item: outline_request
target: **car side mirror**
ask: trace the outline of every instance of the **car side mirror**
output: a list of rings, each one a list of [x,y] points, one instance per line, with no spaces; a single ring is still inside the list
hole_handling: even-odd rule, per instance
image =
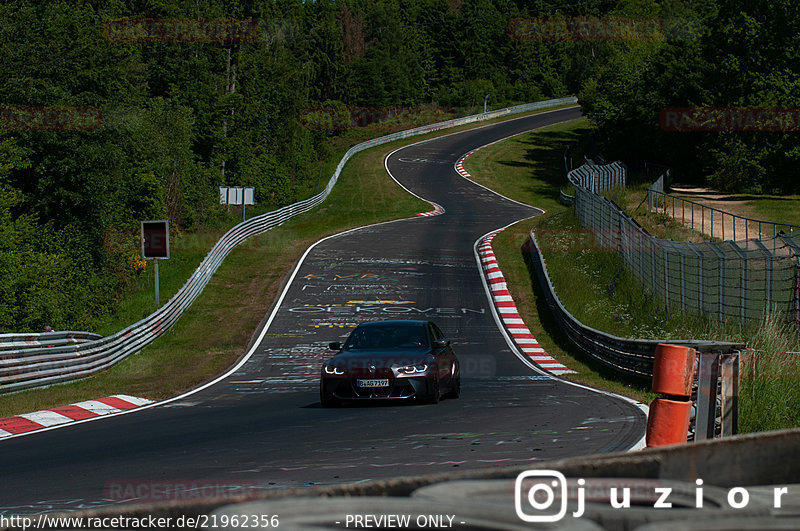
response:
[[[450,340],[445,339],[441,339],[439,340],[435,340],[434,343],[435,348],[444,348],[449,346],[450,344]]]
[[[328,345],[330,350],[339,351],[342,349],[342,343],[340,342],[332,342]]]

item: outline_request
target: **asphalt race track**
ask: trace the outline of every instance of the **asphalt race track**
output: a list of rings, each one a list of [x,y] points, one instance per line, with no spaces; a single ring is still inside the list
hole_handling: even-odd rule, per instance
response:
[[[371,479],[517,464],[533,461],[630,449],[643,435],[645,415],[632,403],[539,374],[520,360],[499,329],[485,292],[474,251],[475,242],[488,232],[542,212],[500,197],[458,176],[452,166],[460,156],[478,146],[531,129],[579,117],[576,108],[545,113],[419,143],[392,153],[385,165],[404,187],[446,209],[443,215],[410,219],[368,227],[323,240],[306,253],[272,318],[266,320],[251,356],[233,373],[189,396],[127,414],[0,441],[0,514],[16,514],[99,506],[128,501],[146,502],[167,499],[169,485],[237,485],[250,490],[362,481]],[[431,318],[451,338],[462,365],[462,397],[431,405],[353,406],[335,409],[321,409],[318,397],[318,372],[329,342],[341,339],[359,322],[386,318]]]

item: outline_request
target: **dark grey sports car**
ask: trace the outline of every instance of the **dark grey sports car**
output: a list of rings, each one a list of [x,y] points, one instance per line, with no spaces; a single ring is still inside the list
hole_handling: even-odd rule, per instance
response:
[[[356,400],[414,400],[438,403],[442,396],[457,398],[460,393],[460,372],[459,363],[447,339],[435,323],[428,321],[410,321],[393,320],[363,323],[356,327],[344,343],[331,343],[330,348],[338,353],[323,364],[321,372],[320,397],[322,405],[326,407],[338,405],[341,401]]]

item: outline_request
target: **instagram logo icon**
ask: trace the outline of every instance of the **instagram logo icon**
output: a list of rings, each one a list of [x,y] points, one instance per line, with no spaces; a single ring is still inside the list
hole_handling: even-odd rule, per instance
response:
[[[567,482],[565,476],[560,472],[552,470],[540,470],[538,471],[527,471],[518,475],[515,482],[515,509],[519,518],[527,522],[557,522],[566,516],[568,499]],[[554,511],[553,507],[557,497],[559,501],[558,512]]]

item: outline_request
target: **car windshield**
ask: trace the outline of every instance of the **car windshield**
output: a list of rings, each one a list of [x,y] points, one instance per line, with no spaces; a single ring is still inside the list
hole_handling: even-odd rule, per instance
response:
[[[387,325],[385,326],[370,326],[357,328],[348,339],[344,347],[349,350],[366,349],[405,348],[413,348],[426,347],[428,343],[424,327],[404,325]]]

